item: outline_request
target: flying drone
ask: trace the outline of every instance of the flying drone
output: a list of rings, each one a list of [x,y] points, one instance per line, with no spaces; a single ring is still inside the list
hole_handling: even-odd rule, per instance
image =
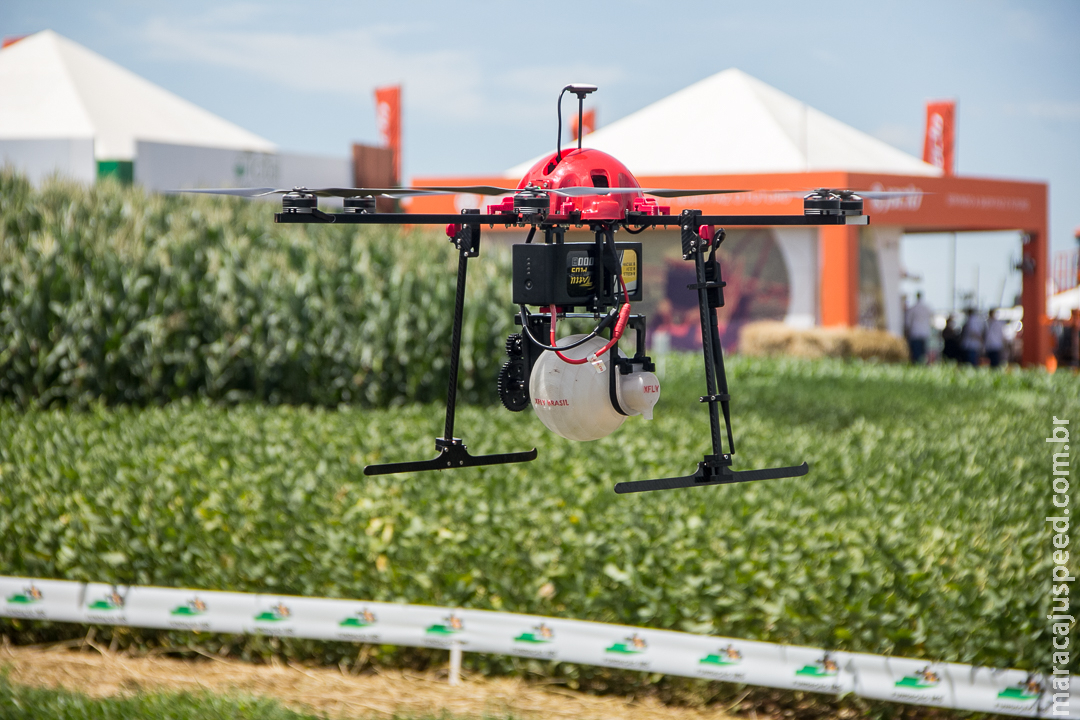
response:
[[[520,330],[506,339],[507,361],[498,375],[498,392],[507,411],[520,412],[531,406],[540,420],[555,433],[570,440],[589,441],[609,435],[630,415],[650,419],[661,388],[645,346],[646,317],[632,312],[632,303],[641,299],[642,242],[616,242],[617,232],[636,235],[650,228],[676,226],[680,229],[683,260],[694,261],[699,309],[706,391],[698,400],[708,404],[711,447],[693,474],[680,477],[618,482],[614,488],[617,494],[803,476],[809,465],[750,470],[732,470],[735,447],[730,414],[730,397],[717,321],[717,309],[724,306],[724,283],[717,251],[726,236],[722,226],[867,225],[862,198],[897,195],[825,188],[805,192],[803,215],[705,215],[699,210],[684,210],[674,217],[657,199],[743,192],[747,190],[643,188],[621,161],[603,152],[581,146],[583,101],[597,86],[571,83],[559,93],[557,150],[538,161],[514,188],[490,186],[442,186],[403,188],[258,188],[185,191],[253,197],[282,194],[282,212],[274,214],[277,223],[441,225],[459,253],[444,434],[435,439],[437,457],[427,460],[365,466],[366,476],[526,462],[537,458],[536,450],[473,457],[454,432],[457,380],[468,260],[480,254],[482,225],[529,228],[526,241],[512,247],[512,292]],[[485,210],[466,209],[459,214],[377,213],[376,198],[455,193],[505,197]],[[563,150],[561,101],[567,91],[578,97],[578,147]],[[593,320],[592,332],[557,338],[557,323],[564,319]],[[318,197],[343,197],[343,213],[329,213],[318,209]],[[587,227],[595,236],[593,242],[566,242],[569,227]],[[635,332],[635,354],[626,357],[617,345],[628,327]]]

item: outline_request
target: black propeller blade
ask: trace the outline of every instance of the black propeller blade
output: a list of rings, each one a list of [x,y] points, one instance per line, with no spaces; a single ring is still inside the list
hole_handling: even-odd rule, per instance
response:
[[[682,189],[660,188],[612,187],[576,186],[559,188],[528,188],[536,191],[564,197],[582,197],[615,194],[632,194],[639,193],[653,195],[660,197],[676,197],[747,192],[746,190],[717,189]],[[513,188],[493,186],[433,186],[412,188],[413,190],[443,193],[463,193],[492,196],[513,194],[527,188]]]
[[[200,189],[183,189],[168,191],[175,193],[192,193],[225,195],[252,198],[275,194],[281,194],[298,193],[323,197],[335,197],[346,198],[362,196],[378,196],[394,198],[399,198],[419,195],[442,194],[436,191],[408,188],[307,188],[299,187],[291,189],[267,188],[222,188]]]
[[[905,190],[888,191],[816,188],[797,190],[762,190],[761,192],[794,197],[802,197],[808,195],[816,195],[824,197],[832,194],[843,199],[848,199],[852,196],[857,196],[866,199],[888,199],[919,196],[931,194],[923,191]]]

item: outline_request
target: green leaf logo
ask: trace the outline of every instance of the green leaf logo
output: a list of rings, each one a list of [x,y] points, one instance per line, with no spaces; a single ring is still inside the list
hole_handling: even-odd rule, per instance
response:
[[[647,647],[647,642],[636,633],[631,636],[624,638],[623,642],[617,642],[606,648],[605,652],[624,654],[639,654],[646,651]]]
[[[376,616],[365,608],[355,614],[347,617],[339,623],[339,626],[353,628],[364,628],[376,623]]]
[[[110,611],[122,608],[124,604],[124,598],[119,595],[116,591],[114,591],[103,598],[90,603],[86,606],[89,610],[104,611]]]
[[[698,663],[703,664],[722,666],[735,665],[742,663],[742,653],[729,644],[725,647],[720,649],[717,654],[710,654],[701,659]]]
[[[826,654],[820,659],[813,664],[807,665],[795,672],[796,675],[814,677],[832,677],[837,675],[839,670],[838,664]]]
[[[464,630],[463,622],[459,617],[451,613],[448,617],[444,618],[444,622],[440,624],[434,624],[428,627],[425,632],[432,635],[452,635]]]
[[[1043,692],[1043,687],[1033,676],[1029,676],[1026,680],[1015,685],[1004,689],[996,695],[999,699],[1023,702],[1034,700],[1038,698]]]
[[[196,597],[187,603],[179,606],[173,609],[170,614],[174,616],[199,616],[206,612],[207,606],[205,602]]]
[[[43,600],[43,595],[40,590],[32,584],[24,589],[22,593],[16,593],[6,598],[7,603],[27,605],[34,604]]]
[[[904,677],[894,683],[896,687],[921,690],[936,687],[940,682],[940,676],[928,666],[912,675]]]
[[[289,608],[280,602],[268,610],[256,615],[254,619],[260,622],[278,622],[286,620],[291,616],[291,612]]]
[[[544,623],[534,627],[528,632],[524,632],[512,639],[516,642],[535,644],[551,643],[554,639],[554,633],[552,629]]]

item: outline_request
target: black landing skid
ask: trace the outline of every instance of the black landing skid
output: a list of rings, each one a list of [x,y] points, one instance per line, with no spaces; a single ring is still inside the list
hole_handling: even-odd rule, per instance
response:
[[[444,435],[435,439],[437,457],[430,460],[369,465],[364,468],[364,474],[370,476],[432,470],[442,470],[533,461],[537,456],[537,449],[523,452],[475,456],[469,454],[462,439],[453,437],[464,302],[468,258],[479,256],[480,240],[480,227],[478,223],[466,224],[469,214],[477,214],[478,210],[465,210],[457,231],[452,239],[459,252],[459,256],[449,373],[449,382]]]
[[[724,305],[722,275],[716,253],[726,234],[722,229],[716,231],[697,222],[700,211],[683,211],[681,226],[683,258],[695,260],[697,282],[687,287],[698,291],[701,330],[706,377],[707,394],[698,400],[709,404],[711,438],[713,453],[705,456],[693,475],[660,479],[620,482],[615,485],[614,491],[620,494],[805,476],[809,470],[807,463],[796,466],[735,472],[731,467],[735,450],[730,418],[729,395],[719,334],[716,309]],[[720,411],[723,415],[729,451],[725,453],[721,444]],[[708,249],[710,253],[706,260],[705,253]]]

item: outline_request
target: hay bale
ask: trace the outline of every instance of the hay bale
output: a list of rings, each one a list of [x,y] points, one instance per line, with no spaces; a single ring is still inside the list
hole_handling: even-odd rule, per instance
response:
[[[741,330],[739,338],[739,346],[740,352],[754,356],[764,356],[769,357],[788,354],[794,335],[794,330],[782,322],[768,321],[762,321],[747,324]]]
[[[875,359],[887,362],[905,362],[909,360],[909,350],[905,340],[886,331],[861,328],[851,328],[849,336],[852,356],[863,359]]]
[[[887,362],[902,362],[908,360],[908,347],[903,339],[884,331],[858,327],[852,328],[839,327],[798,329],[790,327],[781,322],[769,321],[748,324],[742,329],[739,346],[741,352],[748,355],[769,357],[784,356],[817,359],[829,357],[838,358],[876,359]]]

